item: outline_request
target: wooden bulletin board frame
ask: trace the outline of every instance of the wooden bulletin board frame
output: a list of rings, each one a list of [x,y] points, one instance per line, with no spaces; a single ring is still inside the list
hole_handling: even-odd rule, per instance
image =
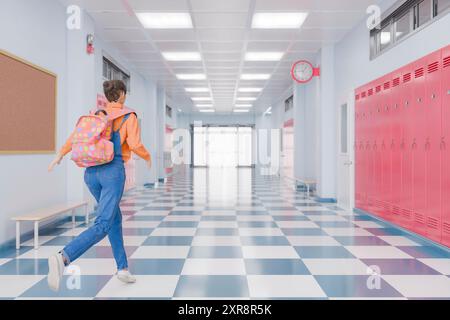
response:
[[[52,154],[56,153],[57,145],[57,139],[58,117],[58,112],[57,96],[58,90],[58,75],[46,69],[28,61],[13,54],[2,49],[0,49],[0,54],[6,57],[16,61],[52,77],[54,78],[54,86],[55,90],[54,95],[54,99],[51,100],[54,101],[54,127],[53,142],[52,140],[53,148],[46,150],[0,150],[0,155],[9,155],[32,154]]]

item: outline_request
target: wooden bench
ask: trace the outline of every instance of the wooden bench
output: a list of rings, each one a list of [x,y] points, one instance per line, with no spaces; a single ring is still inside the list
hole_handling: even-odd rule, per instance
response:
[[[301,180],[297,179],[297,182],[302,185],[305,185],[307,189],[307,193],[306,191],[308,198],[310,195],[311,186],[317,185],[315,184],[318,183],[314,180]]]
[[[38,250],[39,244],[38,240],[39,234],[39,223],[53,218],[64,213],[71,211],[72,217],[72,227],[75,227],[75,209],[79,208],[84,207],[85,219],[87,225],[89,223],[88,202],[84,201],[80,202],[73,202],[56,205],[52,207],[41,209],[22,215],[11,218],[14,221],[16,221],[16,249],[20,249],[21,242],[20,239],[21,235],[20,230],[20,223],[23,221],[29,221],[34,222],[34,248]]]

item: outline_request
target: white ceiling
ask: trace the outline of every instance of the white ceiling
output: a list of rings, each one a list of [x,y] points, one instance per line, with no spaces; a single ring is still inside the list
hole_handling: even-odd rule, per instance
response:
[[[236,97],[254,96],[258,97],[251,112],[263,112],[285,92],[292,84],[290,70],[294,61],[301,59],[313,59],[320,48],[325,44],[338,41],[353,27],[364,18],[366,9],[375,0],[77,0],[71,0],[70,4],[77,4],[86,9],[99,27],[102,38],[116,47],[142,75],[157,82],[166,88],[166,92],[177,105],[173,106],[187,112],[198,111],[190,97],[206,95],[185,92],[184,87],[210,87],[216,113],[232,113]],[[286,12],[299,11],[307,11],[309,15],[301,28],[297,30],[285,29],[251,29],[252,14],[258,11]],[[166,12],[190,12],[194,29],[144,29],[134,13],[147,11]],[[162,56],[161,51],[196,51],[202,54],[202,62],[168,62]],[[285,53],[282,61],[272,62],[258,62],[244,61],[244,54],[249,51],[281,51]],[[179,73],[206,73],[207,81],[191,81],[179,80],[174,76]],[[269,73],[273,76],[268,80],[258,81],[239,80],[241,73]],[[236,93],[239,87],[261,87],[265,89],[260,93]]]

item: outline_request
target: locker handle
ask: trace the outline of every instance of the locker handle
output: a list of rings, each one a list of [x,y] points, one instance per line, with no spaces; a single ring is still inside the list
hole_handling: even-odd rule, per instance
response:
[[[421,103],[419,102],[422,102],[422,100],[423,99],[419,98],[418,97],[417,102]]]
[[[436,98],[436,94],[434,92],[431,96],[431,99],[435,99]]]
[[[443,150],[446,148],[445,138],[443,137],[441,138],[440,149]]]

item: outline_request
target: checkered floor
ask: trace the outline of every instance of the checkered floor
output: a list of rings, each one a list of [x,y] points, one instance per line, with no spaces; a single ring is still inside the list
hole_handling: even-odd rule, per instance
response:
[[[13,248],[0,251],[0,298],[36,299],[49,298],[113,299],[215,299],[246,299],[275,298],[290,299],[397,298],[450,298],[450,252],[369,216],[345,211],[333,205],[317,203],[274,177],[258,175],[253,169],[196,169],[181,172],[170,178],[166,184],[154,189],[138,189],[126,194],[121,205],[124,217],[124,237],[131,270],[137,277],[137,283],[130,285],[121,284],[114,276],[115,266],[107,238],[100,242],[73,264],[80,271],[81,277],[66,276],[60,292],[54,293],[48,289],[46,280],[48,256],[59,250],[86,227],[81,222],[72,230],[70,222],[42,232],[40,249],[34,250],[29,242],[18,251]]]

